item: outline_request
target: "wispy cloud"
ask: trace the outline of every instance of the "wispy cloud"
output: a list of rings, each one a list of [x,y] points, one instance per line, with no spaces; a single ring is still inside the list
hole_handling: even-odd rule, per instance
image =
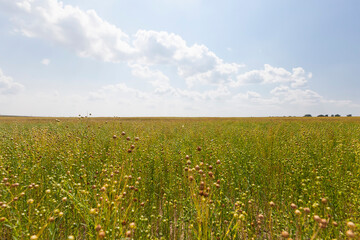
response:
[[[4,75],[1,69],[0,70],[0,92],[1,94],[10,95],[16,94],[23,90],[25,87],[21,84],[17,82],[14,81],[11,77]]]

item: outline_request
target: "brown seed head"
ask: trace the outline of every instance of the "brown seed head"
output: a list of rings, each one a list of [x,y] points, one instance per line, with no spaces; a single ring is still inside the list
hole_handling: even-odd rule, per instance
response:
[[[284,238],[288,238],[290,236],[288,232],[287,231],[283,231],[281,234],[282,237]]]
[[[105,234],[106,236],[105,231],[101,230],[100,230],[98,235],[100,239],[101,239],[105,238]]]
[[[320,223],[321,222],[321,218],[317,215],[313,215],[315,216],[313,217],[315,221]]]
[[[350,238],[355,238],[355,234],[352,230],[348,230],[347,232],[346,230],[346,236]]]
[[[98,233],[102,228],[102,227],[99,223],[95,228],[95,229]]]
[[[352,229],[355,229],[356,227],[356,226],[353,222],[349,221],[348,223],[347,221],[347,226]]]

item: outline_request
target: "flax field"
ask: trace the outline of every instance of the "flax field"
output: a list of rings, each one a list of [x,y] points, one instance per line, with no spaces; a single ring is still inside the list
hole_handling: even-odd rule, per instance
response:
[[[61,239],[225,239],[360,239],[360,118],[352,117],[328,118],[93,118],[89,117],[69,118],[26,118],[0,117],[0,239]]]

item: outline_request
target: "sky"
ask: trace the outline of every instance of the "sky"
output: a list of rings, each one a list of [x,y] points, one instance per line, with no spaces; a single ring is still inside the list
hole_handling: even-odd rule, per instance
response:
[[[360,115],[360,0],[316,0],[246,0],[107,0],[103,1],[87,0],[0,0],[0,115],[45,116],[62,117],[84,115],[117,117],[138,116],[229,117],[293,116],[327,114]]]

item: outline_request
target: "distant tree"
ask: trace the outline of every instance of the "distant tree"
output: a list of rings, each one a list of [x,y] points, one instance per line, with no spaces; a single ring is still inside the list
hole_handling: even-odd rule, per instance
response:
[[[331,117],[334,117],[334,114],[332,114]]]
[[[330,115],[326,114],[325,117],[328,117]]]
[[[348,114],[347,117],[352,117],[352,114]]]
[[[305,114],[304,117],[312,117],[312,115],[310,114]]]
[[[340,114],[336,114],[335,117],[341,117],[341,115]]]
[[[323,116],[325,115],[321,114],[316,117],[325,117]]]

